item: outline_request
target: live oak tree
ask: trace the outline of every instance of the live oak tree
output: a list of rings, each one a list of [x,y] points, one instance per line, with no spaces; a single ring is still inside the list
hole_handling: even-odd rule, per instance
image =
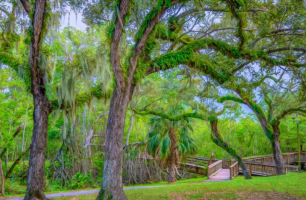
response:
[[[98,199],[105,199],[111,198],[118,199],[126,199],[122,187],[121,170],[124,121],[127,107],[137,83],[144,77],[152,73],[180,66],[194,68],[208,75],[218,83],[222,84],[230,80],[231,76],[248,65],[255,62],[260,63],[260,67],[269,67],[280,66],[295,69],[303,66],[303,47],[304,41],[301,36],[304,30],[301,18],[303,14],[303,6],[297,2],[293,1],[285,5],[283,1],[275,2],[229,1],[176,1],[164,0],[139,2],[135,1],[123,0],[119,1],[104,1],[92,3],[107,5],[105,11],[94,6],[98,19],[86,18],[87,22],[100,24],[104,21],[111,21],[109,30],[110,46],[108,50],[112,68],[115,76],[116,84],[111,103],[108,121],[107,133],[106,154],[102,187]],[[28,54],[23,54],[16,60],[10,58],[16,52],[7,50],[11,48],[1,48],[0,62],[17,70]],[[37,21],[32,16],[44,14],[44,10],[37,10],[38,6],[33,8],[25,1],[22,2],[33,23]],[[93,87],[90,92],[75,98],[83,103],[90,101],[91,96],[101,96],[101,92]],[[12,46],[15,37],[5,30],[1,45],[8,47]],[[38,90],[38,95],[44,95],[42,99],[46,107],[46,85],[43,80],[35,85],[45,84],[41,87],[31,88]],[[73,101],[69,101],[70,105],[60,104],[61,100],[54,100],[51,107],[70,110]],[[32,26],[29,30],[30,36],[37,31],[46,29]],[[41,44],[41,36],[38,40],[31,38],[33,45]],[[108,19],[110,11],[113,15],[113,20]],[[214,16],[217,20],[210,19],[210,13]],[[303,70],[297,70],[302,75]],[[6,39],[10,39],[11,42],[7,43]],[[294,23],[287,23],[293,19]],[[28,74],[36,72],[30,70]],[[32,80],[27,82],[33,85]],[[88,14],[89,9],[84,9]],[[82,46],[76,44],[77,48]],[[39,73],[40,77],[45,78]]]
[[[263,29],[254,27],[262,25],[254,22],[259,19],[262,20],[270,10],[262,9],[255,11],[251,9],[253,5],[249,2],[241,1],[226,1],[222,4],[225,8],[215,10],[204,8],[202,11],[219,12],[229,12],[237,22],[237,26],[229,28],[237,33],[238,42],[232,39],[227,43],[221,40],[226,34],[230,39],[234,37],[231,31],[219,35],[215,38],[211,38],[205,37],[205,33],[198,38],[190,35],[182,33],[182,26],[186,24],[185,17],[201,11],[197,10],[189,11],[190,6],[195,6],[185,1],[158,1],[153,5],[151,10],[146,13],[141,17],[143,21],[139,23],[135,31],[131,21],[132,1],[124,0],[115,3],[114,8],[113,20],[110,27],[110,53],[111,63],[116,80],[116,86],[111,101],[108,123],[106,143],[106,152],[102,187],[97,199],[127,199],[122,189],[122,180],[121,176],[123,132],[127,106],[132,96],[137,81],[142,77],[151,73],[172,68],[181,65],[185,65],[199,70],[211,76],[215,80],[222,84],[230,79],[232,75],[241,69],[246,65],[255,61],[259,61],[270,66],[283,66],[298,67],[304,64],[284,58],[278,59],[269,56],[269,52],[264,51],[263,46],[252,46],[252,42],[257,39],[258,31]],[[217,52],[236,61],[244,61],[247,63],[231,69],[219,69],[214,66],[219,62],[213,63],[210,62],[212,56],[205,54],[205,49]],[[176,14],[173,18],[169,17],[168,24],[168,31],[160,20],[169,8],[172,10],[178,9],[181,3],[185,3],[187,10],[184,14]],[[125,57],[120,51],[120,43],[126,36],[124,28],[132,27],[132,31],[126,31],[127,35],[133,33],[131,47]],[[166,52],[158,56],[158,51],[155,50],[157,42],[163,40],[172,43]],[[253,23],[247,23],[242,11],[247,12],[256,12],[256,17]],[[256,4],[262,6],[270,6],[273,11],[273,6],[270,2],[264,5]],[[249,31],[249,35],[245,32],[249,29],[255,29],[255,32]],[[248,20],[253,20],[252,15],[248,14]],[[235,62],[228,62],[229,65],[234,66]],[[223,17],[229,16],[225,13]],[[248,36],[251,40],[246,40]],[[221,26],[225,24],[220,23]]]
[[[280,140],[280,130],[279,126],[282,119],[288,115],[298,112],[305,113],[304,92],[300,93],[301,92],[298,87],[300,81],[294,81],[295,78],[291,78],[294,80],[288,82],[282,80],[283,74],[276,76],[276,77],[280,76],[278,80],[275,76],[263,76],[259,81],[251,83],[243,83],[232,86],[232,88],[238,96],[234,95],[227,95],[220,97],[219,101],[223,102],[228,100],[233,101],[247,105],[255,114],[272,146],[273,154],[277,172],[277,174],[281,174],[285,173],[284,161],[281,153]],[[264,106],[260,105],[262,104],[255,99],[260,96],[256,96],[256,88],[261,86],[260,90],[261,94],[261,102],[264,102]],[[269,83],[263,82],[270,77],[273,81]],[[276,82],[274,85],[274,80]]]

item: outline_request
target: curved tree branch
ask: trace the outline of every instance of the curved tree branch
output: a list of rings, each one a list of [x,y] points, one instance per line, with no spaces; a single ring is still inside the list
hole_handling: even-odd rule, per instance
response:
[[[30,4],[28,0],[20,0],[20,1],[23,6],[25,10],[28,15],[30,14],[31,10]]]

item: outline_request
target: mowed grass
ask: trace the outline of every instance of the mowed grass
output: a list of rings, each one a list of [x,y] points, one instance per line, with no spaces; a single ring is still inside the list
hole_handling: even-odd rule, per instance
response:
[[[167,200],[174,199],[172,200],[195,199],[207,199],[211,200],[218,199],[306,199],[306,172],[301,173],[288,173],[287,175],[267,177],[255,177],[251,180],[245,180],[240,176],[231,181],[217,182],[193,183],[188,182],[184,183],[169,185],[163,185],[166,187],[158,188],[144,189],[126,190],[125,192],[130,200]],[[83,196],[67,197],[53,198],[56,200],[90,200],[95,199],[96,195],[85,195]]]

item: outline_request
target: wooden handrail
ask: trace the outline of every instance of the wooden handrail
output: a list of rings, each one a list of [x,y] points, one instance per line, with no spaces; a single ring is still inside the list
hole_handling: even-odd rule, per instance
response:
[[[222,169],[222,160],[220,160],[208,166],[207,171],[207,177],[209,178],[218,172]]]
[[[268,154],[268,155],[252,156],[248,157],[244,157],[243,160],[251,160],[263,158],[269,158],[273,157],[273,154]],[[299,153],[297,152],[289,152],[287,153],[282,153],[283,156],[290,155],[294,155]],[[305,154],[306,156],[306,152],[304,151],[300,153],[302,154],[300,155]]]
[[[238,162],[235,162],[234,164],[229,167],[230,171],[230,179],[232,179],[236,177],[239,173],[239,167]]]
[[[274,167],[276,166],[275,163],[265,162],[248,161],[245,161],[245,163],[254,165],[258,165],[267,166]],[[283,165],[287,168],[298,168],[298,166],[290,165],[285,165],[287,164]]]
[[[222,160],[220,160],[208,166],[208,168],[211,168],[219,164],[220,163],[222,163]]]

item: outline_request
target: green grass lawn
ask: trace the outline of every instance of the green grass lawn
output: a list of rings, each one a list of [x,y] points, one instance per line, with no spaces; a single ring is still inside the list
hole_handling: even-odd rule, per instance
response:
[[[179,182],[175,184],[169,185],[162,183],[165,187],[161,188],[142,189],[132,190],[126,190],[125,192],[129,199],[134,200],[168,200],[172,199],[176,200],[191,199],[211,199],[209,200],[218,199],[262,199],[306,199],[306,172],[302,173],[288,173],[287,175],[268,177],[255,177],[251,180],[244,180],[242,176],[240,176],[231,181],[198,183],[190,183],[198,180],[189,180],[186,182]],[[55,198],[55,200],[86,200],[95,199],[96,195],[86,195],[88,196],[68,197]]]

